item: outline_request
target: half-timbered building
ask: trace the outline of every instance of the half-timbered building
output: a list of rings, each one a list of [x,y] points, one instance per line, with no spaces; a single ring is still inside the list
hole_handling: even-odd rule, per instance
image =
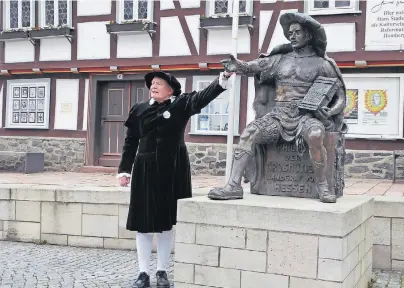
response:
[[[181,82],[185,92],[203,89],[221,70],[220,60],[228,56],[231,50],[232,1],[222,0],[201,1],[197,0],[164,1],[142,0],[3,0],[0,4],[0,71],[0,151],[43,151],[45,155],[45,170],[74,170],[117,166],[125,134],[123,124],[133,103],[149,99],[149,93],[143,82],[144,73],[154,70],[171,71]],[[346,169],[348,175],[385,178],[392,175],[393,151],[403,149],[404,45],[404,6],[401,1],[359,0],[322,0],[292,1],[263,0],[259,1],[241,0],[237,52],[240,59],[251,60],[286,41],[278,20],[280,15],[287,11],[307,12],[323,24],[328,36],[328,55],[335,59],[343,74],[348,88],[346,116],[348,123]],[[229,92],[225,92],[189,122],[186,134],[193,171],[217,174],[224,174],[228,117],[228,102]],[[234,143],[249,121],[253,119],[254,80],[251,76],[237,76]]]

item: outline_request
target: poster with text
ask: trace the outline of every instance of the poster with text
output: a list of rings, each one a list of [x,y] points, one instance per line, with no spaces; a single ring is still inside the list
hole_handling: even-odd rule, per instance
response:
[[[395,50],[400,50],[404,48],[404,0],[391,0],[387,1],[383,0],[368,0],[366,7],[366,21],[365,44],[365,50],[372,51]]]
[[[358,123],[358,89],[347,89],[346,94],[346,107],[344,110],[344,116],[346,123]]]
[[[345,110],[345,120],[348,126],[348,130],[347,137],[357,137],[371,139],[389,138],[396,139],[402,137],[403,129],[401,128],[403,124],[402,109],[403,111],[401,85],[402,81],[400,76],[385,75],[373,75],[369,74],[364,76],[344,75],[344,81],[349,89],[347,89],[347,107]],[[357,99],[356,104],[349,99]]]
[[[388,104],[388,94],[387,90],[365,90],[364,97],[364,108],[365,108],[363,120],[363,124],[380,125],[388,125],[388,117],[389,113],[385,110]]]

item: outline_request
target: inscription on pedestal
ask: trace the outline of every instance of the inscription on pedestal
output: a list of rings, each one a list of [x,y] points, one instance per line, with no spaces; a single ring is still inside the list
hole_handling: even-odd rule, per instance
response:
[[[275,147],[271,146],[268,146],[267,151],[267,156],[264,171],[265,178],[261,183],[260,191],[253,191],[257,194],[277,196],[283,196],[307,198],[318,198],[318,193],[315,186],[315,179],[313,167],[311,163],[308,151],[307,151],[301,156],[298,155],[295,145],[285,143]]]

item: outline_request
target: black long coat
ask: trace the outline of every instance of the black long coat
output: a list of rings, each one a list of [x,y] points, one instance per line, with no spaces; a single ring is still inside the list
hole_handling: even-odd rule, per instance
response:
[[[220,94],[224,91],[217,78],[206,88],[199,92],[185,93],[175,98],[173,102],[167,100],[161,103],[155,102],[151,104],[147,101],[135,104],[132,108],[125,124],[127,131],[120,164],[117,173],[132,173],[130,204],[126,230],[136,231],[146,233],[168,231],[176,224],[177,200],[192,197],[191,174],[188,152],[184,140],[184,131],[188,121],[191,116],[198,113]]]

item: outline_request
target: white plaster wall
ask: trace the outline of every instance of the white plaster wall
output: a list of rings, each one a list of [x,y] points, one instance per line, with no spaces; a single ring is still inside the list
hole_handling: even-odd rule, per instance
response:
[[[29,40],[17,40],[13,41],[5,42],[5,63],[31,62],[33,62],[35,58],[35,51],[34,47]]]
[[[160,10],[164,10],[175,9],[175,8],[173,0],[161,0],[160,3]]]
[[[40,45],[40,61],[67,61],[71,60],[71,45],[69,41],[64,37],[56,37],[58,38],[41,39]]]
[[[186,89],[186,78],[177,78],[178,81],[181,85],[181,89],[182,93],[185,93]]]
[[[254,78],[252,77],[248,77],[248,87],[247,106],[246,125],[247,125],[255,119],[255,113],[253,109],[253,103],[255,96],[255,89]]]
[[[279,22],[279,18],[277,19],[277,23],[272,37],[270,43],[269,47],[267,51],[269,53],[272,49],[278,45],[282,44],[289,43],[289,42],[284,35],[283,32],[282,28]],[[292,9],[288,10],[282,10],[280,13],[279,17],[286,12],[296,12],[299,10],[295,9]]]
[[[56,79],[56,97],[55,114],[55,118],[54,129],[69,130],[77,130],[78,105],[79,93],[79,79]]]
[[[85,131],[87,130],[88,112],[88,108],[89,94],[89,79],[85,79],[85,86],[84,103],[83,120],[83,125],[82,130]]]
[[[226,54],[230,54],[232,50],[232,32],[230,27],[225,29],[221,28],[222,29],[209,29],[208,33],[207,50],[207,55]],[[238,32],[238,41],[237,50],[238,54],[250,53],[250,44],[251,38],[248,29],[244,27],[240,27]]]
[[[77,58],[78,60],[93,59],[110,59],[110,35],[106,31],[106,26],[104,25],[109,22],[89,22],[85,23],[77,23],[78,44]]]
[[[199,55],[200,41],[200,28],[199,30],[200,22],[200,15],[192,15],[190,16],[185,16],[186,21],[192,37],[196,47],[196,49]]]
[[[259,50],[263,49],[262,48],[263,42],[268,31],[268,27],[273,14],[273,11],[260,11],[259,36]]]
[[[111,0],[77,0],[77,16],[84,16],[103,15],[110,14],[111,12]]]
[[[198,0],[179,0],[180,4],[181,4],[181,8],[199,8],[200,6],[200,1]]]
[[[159,56],[184,56],[191,55],[189,47],[182,29],[181,25],[177,16],[171,17],[165,17],[161,18],[160,27],[160,49]]]
[[[356,34],[355,23],[336,23],[332,24],[323,24],[327,37],[327,52],[353,51],[357,50],[356,49]]]
[[[2,124],[2,115],[3,107],[2,109],[3,105],[3,88],[5,84],[6,86],[6,81],[4,81],[2,87],[1,85],[0,94],[0,128],[3,127]]]
[[[118,35],[117,50],[117,58],[135,58],[148,57],[152,57],[152,41],[148,33],[143,32],[138,34],[124,34]]]

